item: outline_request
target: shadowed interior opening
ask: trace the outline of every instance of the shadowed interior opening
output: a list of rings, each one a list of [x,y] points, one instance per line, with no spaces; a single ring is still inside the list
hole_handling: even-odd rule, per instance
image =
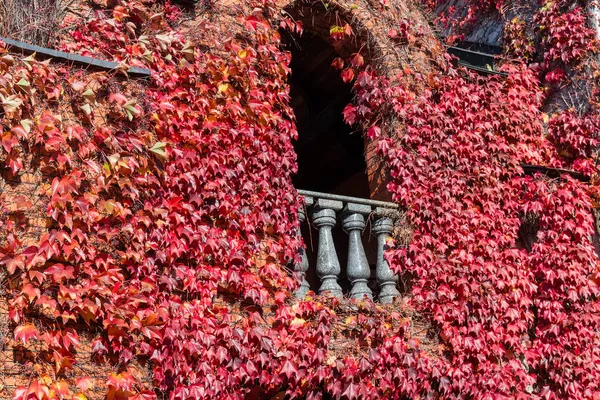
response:
[[[291,88],[292,104],[295,114],[299,136],[294,145],[298,158],[298,172],[294,179],[295,186],[299,189],[369,198],[369,190],[364,153],[364,142],[360,131],[355,131],[343,121],[343,108],[352,100],[352,87],[340,78],[340,72],[331,66],[333,60],[338,56],[335,50],[327,40],[312,32],[306,31],[300,36],[282,30],[282,37],[285,48],[290,51],[292,55],[290,84]]]
[[[352,85],[344,83],[340,76],[340,71],[332,67],[332,62],[339,54],[327,38],[306,29],[301,36],[284,31],[281,32],[283,44],[292,55],[290,83],[291,89],[291,105],[295,114],[298,133],[298,140],[293,144],[298,158],[298,172],[293,181],[296,188],[319,192],[345,195],[370,199],[369,183],[365,158],[365,145],[361,131],[354,129],[343,121],[343,110],[353,99]],[[348,259],[348,235],[342,231],[341,212],[332,233],[338,259],[342,267],[338,282],[346,294],[351,286],[346,276],[346,266]],[[309,223],[303,225],[302,232],[306,245],[307,257],[311,266],[306,277],[312,289],[316,291],[321,285],[315,269],[317,254],[318,231]],[[376,252],[376,243],[367,236],[364,244],[369,262],[374,267]],[[376,284],[371,280],[370,285]]]

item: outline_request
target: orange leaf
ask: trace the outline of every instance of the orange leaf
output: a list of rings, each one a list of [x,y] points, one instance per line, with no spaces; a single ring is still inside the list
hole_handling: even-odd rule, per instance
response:
[[[341,76],[345,84],[353,80],[355,75],[354,70],[350,68],[346,68],[346,69],[342,71]]]
[[[30,200],[25,196],[19,196],[15,197],[13,201],[14,201],[19,211],[28,211],[32,206],[32,204]]]
[[[1,140],[2,147],[4,148],[6,152],[10,152],[13,146],[17,144],[18,144],[18,139],[9,132],[7,131],[2,135]]]
[[[364,63],[364,58],[358,53],[357,52],[350,62],[353,67],[357,68],[361,67]]]
[[[21,340],[25,345],[31,338],[38,339],[38,332],[37,328],[33,325],[28,323],[17,327],[14,332],[16,341]]]
[[[68,383],[63,380],[59,380],[61,381],[56,382],[52,385],[53,391],[57,394],[61,396],[61,398],[66,398],[71,394]]]
[[[123,6],[119,5],[120,6],[115,6],[113,10],[113,14],[114,18],[118,21],[120,21],[124,18],[128,17],[130,15],[126,12],[128,11]]]
[[[38,380],[34,380],[30,385],[28,389],[27,390],[27,394],[26,399],[32,399],[31,395],[33,395],[39,400],[48,399],[49,397],[49,391],[47,386],[39,382]]]
[[[30,302],[31,302],[40,296],[40,290],[32,286],[32,285],[28,283],[24,285],[22,289],[22,293],[26,295],[28,298]]]

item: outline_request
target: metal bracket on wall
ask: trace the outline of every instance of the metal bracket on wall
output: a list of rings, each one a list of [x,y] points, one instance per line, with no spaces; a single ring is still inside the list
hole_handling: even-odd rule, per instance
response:
[[[0,37],[0,41],[5,42],[12,52],[20,52],[24,54],[31,54],[35,53],[47,56],[59,61],[70,63],[85,67],[90,67],[105,70],[113,70],[118,69],[121,65],[117,63],[64,52],[25,43],[11,39]],[[135,77],[146,78],[151,76],[151,71],[148,69],[136,67],[130,67],[127,72],[131,76]]]

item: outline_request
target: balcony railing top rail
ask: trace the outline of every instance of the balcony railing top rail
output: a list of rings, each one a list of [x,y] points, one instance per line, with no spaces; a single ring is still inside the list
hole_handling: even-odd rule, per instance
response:
[[[306,198],[315,198],[327,200],[342,201],[340,202],[349,203],[370,206],[374,208],[380,208],[387,209],[396,210],[400,207],[396,203],[386,202],[375,200],[353,197],[335,194],[323,193],[305,190],[298,190],[298,193]]]

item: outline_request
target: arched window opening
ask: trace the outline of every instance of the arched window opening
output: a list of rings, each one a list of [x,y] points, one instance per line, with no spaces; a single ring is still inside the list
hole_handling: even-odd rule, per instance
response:
[[[295,186],[299,189],[303,189],[365,198],[369,198],[369,183],[367,178],[364,151],[364,142],[361,132],[353,132],[352,128],[343,121],[343,108],[352,100],[352,86],[343,82],[338,71],[331,66],[333,60],[339,56],[329,41],[310,31],[306,31],[300,36],[283,32],[282,37],[285,48],[292,53],[290,85],[292,101],[299,135],[294,145],[298,158],[298,172],[294,179]]]
[[[290,83],[291,91],[291,105],[295,114],[299,139],[294,143],[298,164],[298,173],[293,179],[295,188],[305,190],[306,209],[301,212],[302,234],[306,246],[302,263],[295,267],[305,277],[299,294],[300,298],[309,290],[319,293],[361,299],[365,296],[383,302],[389,302],[398,295],[397,278],[389,269],[383,257],[385,238],[391,234],[394,218],[387,215],[396,211],[397,205],[371,200],[369,170],[376,170],[365,158],[365,141],[362,133],[344,122],[343,110],[353,99],[352,85],[343,81],[338,70],[331,65],[336,57],[345,58],[358,51],[350,44],[343,47],[333,46],[328,37],[329,27],[337,22],[335,13],[330,10],[298,9],[296,16],[311,24],[304,23],[305,32],[300,36],[286,31],[281,31],[283,46],[292,54]]]

